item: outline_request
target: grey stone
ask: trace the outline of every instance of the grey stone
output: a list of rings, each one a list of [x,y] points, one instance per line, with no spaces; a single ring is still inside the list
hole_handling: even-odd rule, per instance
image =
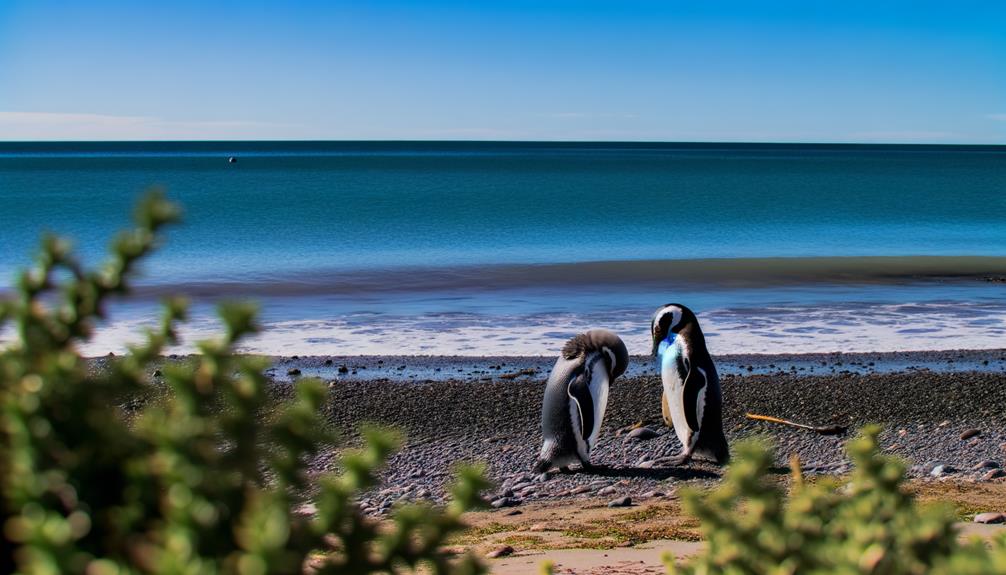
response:
[[[487,554],[486,557],[491,558],[496,558],[505,557],[513,554],[515,550],[512,546],[506,545],[502,545]]]
[[[659,433],[648,427],[640,427],[629,432],[627,437],[639,441],[645,441],[659,436]]]
[[[993,512],[979,513],[974,518],[974,523],[991,524],[997,524],[1006,522],[1006,514]]]
[[[964,431],[960,434],[960,440],[967,440],[977,436],[981,434],[980,430],[973,428],[971,428]]]
[[[608,503],[607,506],[612,508],[621,507],[628,507],[632,505],[632,501],[631,497],[625,496],[613,500]]]
[[[510,507],[519,505],[521,501],[517,499],[509,497],[502,497],[493,501],[490,505],[494,508],[499,508]]]

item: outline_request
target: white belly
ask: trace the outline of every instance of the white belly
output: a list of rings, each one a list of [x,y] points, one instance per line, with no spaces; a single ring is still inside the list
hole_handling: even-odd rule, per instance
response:
[[[592,379],[590,385],[590,391],[593,401],[595,426],[591,434],[587,439],[588,446],[592,450],[596,445],[603,418],[605,414],[609,390],[609,381],[608,374],[602,369],[595,369],[592,375]]]
[[[663,389],[667,402],[672,424],[679,441],[686,450],[690,450],[699,436],[692,431],[688,424],[683,404],[684,388],[684,380],[680,377],[677,366],[678,358],[683,352],[680,339],[672,345],[668,347],[661,357],[661,376]]]
[[[578,408],[575,402],[570,401],[570,413],[572,425],[577,442],[577,451],[583,460],[589,460],[592,449],[596,446],[608,399],[610,381],[607,373],[602,369],[595,369],[591,374],[591,380],[589,384],[589,390],[592,398],[594,427],[586,438],[580,426],[580,418]]]

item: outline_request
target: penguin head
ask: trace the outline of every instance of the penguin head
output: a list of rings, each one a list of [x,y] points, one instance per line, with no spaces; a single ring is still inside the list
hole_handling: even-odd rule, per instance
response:
[[[602,352],[609,375],[613,380],[623,374],[627,367],[629,359],[627,349],[622,340],[615,333],[602,329],[593,329],[578,335],[567,341],[562,350],[562,357],[568,360],[586,356],[590,351],[598,351]]]
[[[690,309],[683,305],[675,303],[671,303],[660,307],[654,314],[651,324],[651,334],[653,347],[652,354],[656,356],[663,341],[673,342],[674,337],[686,326],[696,322],[696,317]]]

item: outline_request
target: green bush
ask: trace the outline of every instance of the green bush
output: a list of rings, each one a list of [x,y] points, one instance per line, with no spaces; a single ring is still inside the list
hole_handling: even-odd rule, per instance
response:
[[[178,218],[178,208],[153,193],[138,206],[135,229],[116,238],[109,261],[97,271],[82,270],[63,240],[47,237],[36,267],[22,274],[13,299],[0,303],[0,328],[13,328],[14,338],[0,354],[0,524],[3,530],[0,572],[104,575],[132,573],[194,574],[337,573],[400,572],[424,563],[433,573],[474,573],[483,569],[471,555],[450,562],[436,551],[446,538],[462,529],[461,513],[475,504],[485,481],[477,470],[462,469],[452,503],[445,511],[417,505],[398,509],[391,525],[379,527],[359,514],[353,496],[376,483],[375,473],[396,445],[388,432],[364,431],[365,448],[341,458],[342,475],[308,479],[308,458],[336,445],[318,412],[327,393],[319,381],[298,381],[294,399],[280,408],[269,404],[263,360],[233,355],[234,344],[256,329],[254,308],[240,304],[223,305],[219,312],[226,328],[221,340],[201,342],[195,366],[167,365],[163,368],[164,399],[146,402],[130,415],[118,406],[130,399],[156,395],[152,364],[175,339],[175,325],[185,317],[184,301],[169,300],[160,326],[106,370],[90,370],[74,347],[89,338],[111,296],[125,293],[138,261],[156,247],[161,229]],[[309,487],[317,489],[315,515],[295,513]]]
[[[683,500],[687,510],[700,520],[708,548],[683,567],[668,566],[671,573],[694,575],[872,574],[881,575],[982,575],[1006,573],[1006,538],[1000,538],[990,545],[979,542],[959,543],[952,513],[941,507],[920,507],[904,489],[905,467],[898,459],[878,454],[878,428],[869,426],[847,448],[855,466],[849,481],[842,483],[831,479],[805,483],[796,472],[788,498],[779,482],[766,480],[773,459],[771,451],[754,441],[738,445],[736,461],[731,465],[722,484],[707,494],[686,490]]]

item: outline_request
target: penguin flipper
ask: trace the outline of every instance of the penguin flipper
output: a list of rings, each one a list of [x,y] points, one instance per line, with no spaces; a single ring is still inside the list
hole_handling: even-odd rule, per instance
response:
[[[695,366],[689,369],[684,382],[683,399],[683,405],[687,423],[690,429],[694,432],[699,432],[704,409],[705,397],[705,391],[707,384],[706,372],[699,367]]]
[[[661,399],[661,407],[662,417],[665,424],[666,425],[673,428],[673,423],[667,396],[666,392],[662,392]]]
[[[590,391],[591,374],[589,370],[584,370],[570,381],[568,388],[568,395],[574,402],[580,417],[581,431],[582,437],[584,441],[592,435],[594,424],[594,411],[593,398]]]

